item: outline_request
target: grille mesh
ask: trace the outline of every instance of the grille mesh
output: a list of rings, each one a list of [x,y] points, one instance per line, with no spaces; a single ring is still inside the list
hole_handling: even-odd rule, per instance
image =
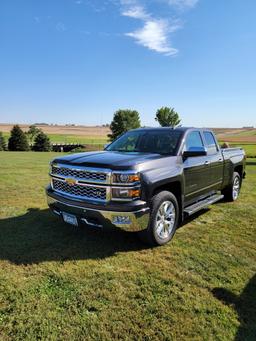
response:
[[[62,167],[56,167],[52,166],[52,174],[61,176],[70,177],[74,177],[80,179],[102,182],[106,181],[107,176],[106,173],[91,172],[84,170],[78,170]]]
[[[106,188],[102,187],[103,188],[98,188],[87,186],[77,185],[79,184],[73,185],[69,185],[68,183],[54,179],[52,179],[52,181],[53,189],[59,191],[66,193],[70,195],[75,196],[82,198],[84,198],[106,200]]]

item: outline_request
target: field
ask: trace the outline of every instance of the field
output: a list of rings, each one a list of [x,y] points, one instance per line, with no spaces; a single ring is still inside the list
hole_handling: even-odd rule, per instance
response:
[[[148,248],[139,242],[133,234],[118,232],[104,232],[84,229],[78,230],[64,224],[49,212],[45,201],[44,188],[48,181],[48,163],[57,153],[21,153],[1,152],[0,158],[0,340],[7,340],[122,340],[256,340],[256,332],[256,159],[248,159],[247,174],[240,198],[236,203],[221,202],[202,212],[179,228],[172,242],[164,247]]]
[[[49,137],[52,143],[71,143],[88,144],[92,145],[94,144],[101,145],[105,144],[108,140],[107,136],[110,132],[109,128],[105,127],[101,127],[75,126],[45,125],[38,125],[37,127],[43,130]],[[7,139],[9,137],[9,133],[13,125],[9,124],[0,124],[0,132],[1,130]],[[21,123],[20,127],[25,131],[29,130],[29,125],[22,125]]]
[[[216,129],[212,128],[215,132],[220,143],[227,142],[229,143],[231,147],[242,147],[246,151],[247,157],[256,157],[256,129],[224,129],[218,128]]]
[[[107,136],[110,132],[109,128],[105,127],[72,126],[72,125],[65,126],[55,125],[37,125],[46,133],[47,133],[52,143],[77,143],[86,145],[88,150],[102,149],[104,145],[109,141]],[[237,146],[244,148],[248,157],[256,157],[256,129],[244,128],[239,129],[225,128],[213,128],[220,143],[227,142],[232,146],[236,147]],[[9,133],[12,127],[12,124],[0,124],[0,131],[2,131],[7,140]],[[27,131],[29,127],[28,125],[20,125],[23,130]]]

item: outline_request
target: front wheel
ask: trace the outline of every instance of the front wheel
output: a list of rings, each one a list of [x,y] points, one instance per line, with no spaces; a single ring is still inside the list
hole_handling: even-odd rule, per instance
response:
[[[239,174],[240,173],[234,172],[233,175],[232,184],[223,190],[222,193],[224,196],[225,200],[230,201],[235,201],[237,200],[240,193],[241,185],[241,178]]]
[[[175,196],[170,192],[166,191],[162,191],[157,194],[152,198],[151,203],[151,207],[150,220],[147,229],[138,233],[141,239],[148,244],[153,245],[163,245],[171,240],[177,228],[178,223],[179,219],[179,208],[177,200]]]

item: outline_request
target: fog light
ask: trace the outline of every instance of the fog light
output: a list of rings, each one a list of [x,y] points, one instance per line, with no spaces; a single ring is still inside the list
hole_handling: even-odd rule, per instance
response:
[[[122,224],[131,224],[131,220],[129,216],[114,216],[112,219],[112,223],[115,224],[119,225]]]

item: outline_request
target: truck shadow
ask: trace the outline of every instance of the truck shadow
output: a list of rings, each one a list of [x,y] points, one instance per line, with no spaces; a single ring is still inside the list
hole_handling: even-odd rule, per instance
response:
[[[213,288],[212,292],[214,296],[225,304],[233,306],[236,310],[239,317],[240,325],[235,337],[234,341],[256,340],[256,273],[248,282],[240,296],[236,295],[230,291],[224,288]]]
[[[8,218],[0,220],[0,259],[8,260],[15,264],[34,264],[49,261],[59,261],[85,259],[99,259],[111,256],[116,253],[123,252],[135,251],[148,248],[143,244],[131,233],[115,230],[101,231],[92,230],[86,227],[82,228],[74,228],[64,223],[52,214],[49,209],[42,210],[36,209],[29,209],[26,214],[21,216]]]
[[[99,230],[85,226],[81,228],[76,228],[66,224],[59,218],[53,215],[49,209],[42,210],[31,208],[24,215],[2,219],[0,219],[0,259],[7,260],[18,265],[25,264],[35,264],[48,261],[58,261],[63,262],[67,260],[92,259],[101,259],[112,256],[116,253],[143,250],[151,248],[139,240],[135,233],[124,232],[117,229]],[[207,208],[186,219],[179,228],[182,228],[194,219],[208,211]]]

